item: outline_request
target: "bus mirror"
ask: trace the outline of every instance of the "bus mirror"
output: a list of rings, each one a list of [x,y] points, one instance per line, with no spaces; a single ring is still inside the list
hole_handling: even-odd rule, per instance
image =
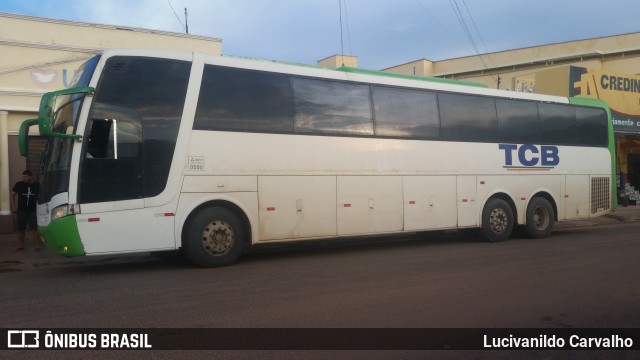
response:
[[[38,153],[29,153],[28,151],[29,135],[29,131],[31,126],[38,125],[38,119],[30,119],[26,120],[21,124],[19,132],[19,148],[21,156],[26,157],[42,157],[42,154]]]
[[[53,125],[55,114],[54,106],[58,96],[78,94],[92,94],[95,88],[89,87],[81,87],[75,88],[65,89],[44,94],[41,100],[38,118],[39,131],[42,136],[55,137],[78,140],[82,138],[82,135],[70,134],[55,132],[53,130]]]

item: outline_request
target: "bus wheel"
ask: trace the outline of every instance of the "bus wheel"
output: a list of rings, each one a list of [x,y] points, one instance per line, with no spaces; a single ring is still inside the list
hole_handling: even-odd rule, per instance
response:
[[[509,204],[504,200],[497,198],[493,198],[488,201],[483,210],[482,217],[482,232],[485,239],[491,242],[498,242],[507,240],[511,234],[514,226],[514,220],[513,211]]]
[[[533,238],[544,238],[549,236],[553,229],[555,222],[555,213],[552,206],[547,199],[540,197],[533,198],[528,206],[526,216],[526,227],[528,235]]]
[[[183,246],[186,255],[190,261],[197,265],[205,267],[218,267],[232,265],[242,253],[244,240],[244,229],[240,220],[232,211],[224,208],[211,207],[199,210],[190,220],[186,225],[183,237]]]

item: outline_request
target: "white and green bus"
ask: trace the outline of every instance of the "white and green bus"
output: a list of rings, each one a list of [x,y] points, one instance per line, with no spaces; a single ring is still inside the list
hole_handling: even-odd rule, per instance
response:
[[[469,228],[479,228],[489,242],[505,241],[518,225],[532,238],[544,238],[552,232],[555,222],[600,216],[616,208],[614,142],[609,108],[601,101],[527,94],[489,89],[478,84],[398,75],[348,68],[334,70],[279,63],[199,54],[127,49],[103,51],[79,68],[71,88],[43,95],[38,119],[24,122],[20,135],[22,150],[28,156],[28,127],[36,125],[48,144],[42,160],[37,224],[48,248],[61,255],[74,256],[181,250],[194,264],[210,267],[231,265],[248,246],[280,242]]]

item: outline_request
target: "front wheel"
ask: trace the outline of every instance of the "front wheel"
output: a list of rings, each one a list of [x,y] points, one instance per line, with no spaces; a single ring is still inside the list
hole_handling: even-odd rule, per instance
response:
[[[242,253],[245,239],[245,231],[239,218],[231,211],[225,208],[209,207],[200,210],[195,214],[191,218],[185,225],[185,230],[183,233],[183,248],[188,259],[195,264],[204,267],[218,267],[227,266],[233,264]]]
[[[514,217],[512,208],[505,200],[497,198],[491,198],[486,204],[483,210],[482,217],[482,232],[485,239],[491,242],[499,242],[507,240],[513,231],[514,223]]]
[[[553,229],[555,222],[555,213],[553,208],[547,199],[540,197],[534,197],[531,201],[527,208],[526,219],[526,227],[528,235],[533,238],[544,238],[549,236]]]

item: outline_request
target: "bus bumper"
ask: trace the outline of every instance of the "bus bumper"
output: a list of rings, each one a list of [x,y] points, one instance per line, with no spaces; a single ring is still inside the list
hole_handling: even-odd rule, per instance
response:
[[[39,227],[38,230],[45,242],[47,248],[51,251],[59,255],[70,256],[84,256],[85,252],[80,238],[75,215],[71,215],[54,220],[47,227]]]

